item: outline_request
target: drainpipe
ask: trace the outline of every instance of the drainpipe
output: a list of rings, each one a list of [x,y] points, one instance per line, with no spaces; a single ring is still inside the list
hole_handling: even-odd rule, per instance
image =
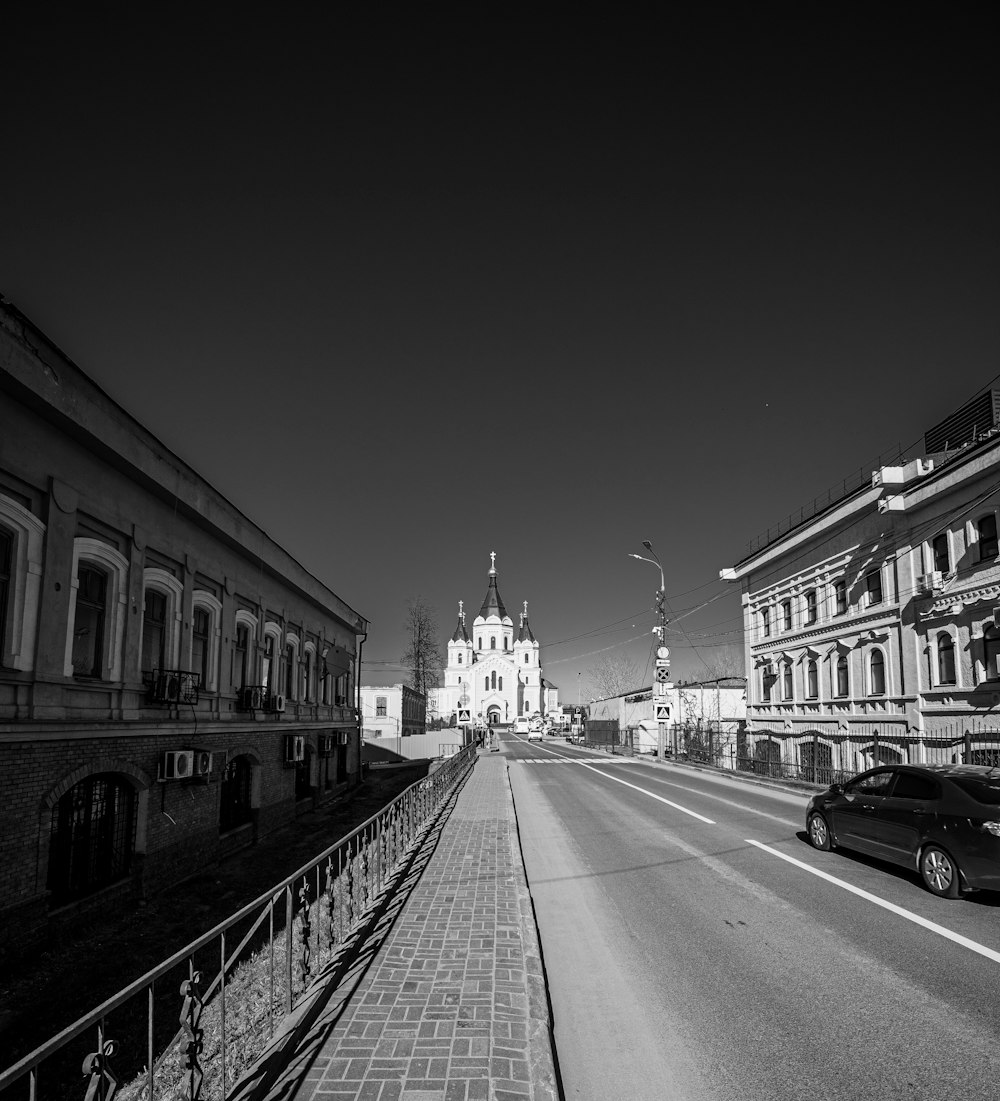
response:
[[[362,744],[363,721],[361,689],[361,669],[363,644],[367,637],[367,631],[363,635],[357,636],[356,679],[355,687],[356,705],[356,714],[358,733],[358,750],[359,754],[358,771],[359,784],[363,777]]]

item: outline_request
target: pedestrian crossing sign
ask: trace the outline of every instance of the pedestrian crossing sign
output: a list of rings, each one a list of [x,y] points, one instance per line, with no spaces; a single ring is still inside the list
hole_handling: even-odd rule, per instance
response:
[[[464,708],[459,708],[458,715],[458,725],[469,724],[471,721],[471,713],[470,709]]]
[[[655,715],[656,722],[669,722],[671,717],[671,704],[657,701],[654,705]]]

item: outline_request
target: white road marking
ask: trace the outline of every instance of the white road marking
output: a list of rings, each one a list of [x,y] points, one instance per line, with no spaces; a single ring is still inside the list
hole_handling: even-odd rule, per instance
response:
[[[580,763],[582,767],[590,770],[607,779],[620,783],[662,803],[693,817],[707,824],[716,824],[714,820],[710,819],[645,789],[613,776],[599,768],[595,768],[590,764],[584,763],[587,759],[562,756],[554,751],[548,749],[544,746],[539,746],[549,752],[553,753],[560,761]],[[599,758],[600,764],[623,764],[627,759],[619,759],[612,757],[607,759]]]
[[[554,759],[544,758],[520,758],[512,759],[512,763],[535,766],[540,765],[575,764],[589,763],[607,765],[630,765],[639,763],[629,758],[608,758],[598,757],[576,758],[566,758],[558,757]]]
[[[927,929],[995,962],[1000,963],[1000,953],[948,929],[921,916],[871,894],[866,891],[765,844],[751,839],[744,839],[750,844],[833,884],[838,886],[903,918]]]
[[[651,792],[605,772],[588,764],[583,764],[582,767],[595,772],[606,779],[622,784],[701,821],[707,824],[717,824],[712,820],[706,817]]]

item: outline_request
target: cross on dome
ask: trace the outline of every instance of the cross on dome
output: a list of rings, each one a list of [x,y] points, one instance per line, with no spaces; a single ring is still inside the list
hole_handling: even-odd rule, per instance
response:
[[[495,565],[496,552],[490,552],[491,561],[491,565],[490,574],[496,574]]]

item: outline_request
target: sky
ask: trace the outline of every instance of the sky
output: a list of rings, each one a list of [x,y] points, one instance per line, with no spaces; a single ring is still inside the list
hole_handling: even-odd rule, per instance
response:
[[[546,675],[568,703],[589,699],[588,671],[605,656],[629,655],[649,684],[656,567],[627,557],[650,539],[665,571],[674,679],[700,677],[724,652],[742,648],[739,592],[717,576],[747,554],[749,540],[900,443],[906,448],[1000,373],[997,246],[1000,224],[994,32],[967,10],[932,22],[832,24],[829,8],[800,19],[756,8],[747,24],[707,19],[703,27],[609,10],[593,19],[413,11],[406,19],[299,6],[261,22],[235,10],[174,8],[154,26],[151,8],[34,9],[4,31],[0,290],[100,386],[370,623],[363,682],[403,681],[406,604],[418,595],[436,611],[444,644],[463,599],[471,620],[484,598],[493,550],[501,595],[515,621],[525,599]]]

